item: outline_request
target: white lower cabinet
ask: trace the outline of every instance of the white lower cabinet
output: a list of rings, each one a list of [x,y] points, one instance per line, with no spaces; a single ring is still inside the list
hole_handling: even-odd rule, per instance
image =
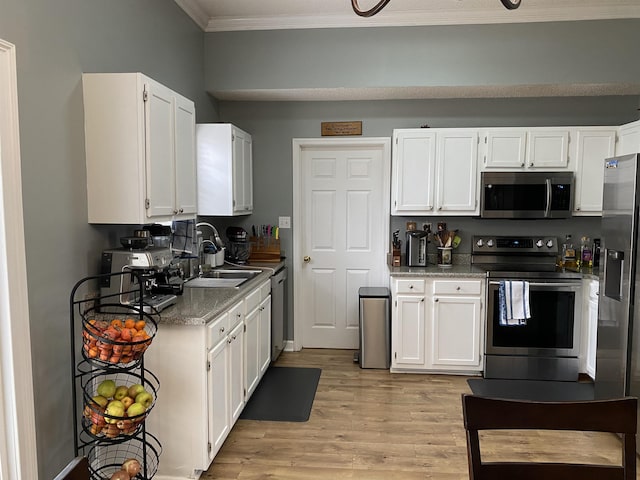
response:
[[[436,280],[428,278],[393,277],[392,282],[393,307],[392,312],[392,371],[421,372],[474,373],[482,371],[483,331],[483,317],[484,281],[480,279],[466,278],[447,280]]]
[[[583,279],[583,311],[581,361],[581,366],[580,371],[587,374],[595,381],[596,371],[597,325],[598,323],[599,281],[594,279]]]
[[[163,447],[162,457],[154,480],[171,480],[196,478],[209,467],[240,415],[250,395],[256,388],[270,363],[271,318],[270,280],[267,280],[226,311],[204,326],[161,324],[154,340],[154,346],[145,355],[145,367],[156,372],[165,395],[159,396],[154,407],[154,413],[147,421],[148,428],[155,432]]]
[[[270,345],[271,339],[271,313],[270,280],[268,280],[246,297],[245,302],[246,313],[245,318],[245,334],[244,347],[246,359],[244,379],[245,401],[250,398],[269,365],[271,357]]]

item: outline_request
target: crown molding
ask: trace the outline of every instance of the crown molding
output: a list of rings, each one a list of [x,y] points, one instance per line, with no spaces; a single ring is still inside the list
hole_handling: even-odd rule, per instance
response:
[[[184,10],[190,18],[203,30],[206,31],[209,23],[210,22],[210,18],[206,11],[202,7],[198,0],[174,0],[177,5]]]
[[[465,9],[443,9],[427,11],[388,11],[369,18],[362,18],[352,13],[347,14],[301,15],[278,15],[258,17],[215,17],[208,18],[203,29],[207,32],[258,30],[337,28],[443,25],[517,23],[598,20],[604,20],[628,18],[640,18],[640,5],[586,5],[578,9],[574,6],[563,6],[561,1],[559,5],[548,8],[538,8],[511,10],[501,9],[497,11],[469,7]],[[185,3],[196,4],[197,0],[174,0],[179,4]],[[198,24],[203,25],[201,16]]]
[[[624,83],[620,84],[561,84],[510,85],[464,86],[419,86],[344,88],[312,88],[215,90],[208,92],[216,99],[222,101],[350,101],[436,99],[485,98],[523,98],[609,96],[640,95],[640,83]]]

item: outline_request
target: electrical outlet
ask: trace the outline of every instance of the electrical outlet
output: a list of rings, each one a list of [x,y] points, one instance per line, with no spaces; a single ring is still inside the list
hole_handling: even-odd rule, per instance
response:
[[[291,220],[289,216],[280,216],[279,219],[279,228],[285,229],[290,228],[291,228]]]

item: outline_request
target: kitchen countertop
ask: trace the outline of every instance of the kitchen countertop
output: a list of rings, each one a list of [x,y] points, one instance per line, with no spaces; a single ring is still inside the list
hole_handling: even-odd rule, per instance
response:
[[[185,287],[182,295],[178,295],[176,304],[165,309],[160,312],[159,324],[203,326],[231,307],[258,286],[271,277],[274,271],[284,266],[284,261],[277,263],[245,265],[246,267],[263,270],[263,272],[237,288],[218,287],[214,288],[198,287]]]
[[[449,267],[442,267],[435,265],[429,265],[425,267],[410,267],[406,266],[394,267],[389,266],[389,272],[392,277],[409,276],[442,277],[471,277],[486,278],[486,271],[482,268],[473,265],[469,263],[455,264]],[[595,280],[599,279],[599,268],[585,268],[578,269],[577,272],[582,274],[583,278]]]

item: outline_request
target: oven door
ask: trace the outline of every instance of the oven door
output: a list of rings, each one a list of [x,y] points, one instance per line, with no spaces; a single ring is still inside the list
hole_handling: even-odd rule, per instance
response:
[[[491,355],[499,355],[537,357],[578,357],[580,346],[582,287],[580,280],[564,280],[555,278],[546,280],[542,279],[529,280],[529,294],[531,318],[527,320],[526,325],[514,326],[500,326],[499,321],[499,279],[489,279],[488,296],[486,354]]]

